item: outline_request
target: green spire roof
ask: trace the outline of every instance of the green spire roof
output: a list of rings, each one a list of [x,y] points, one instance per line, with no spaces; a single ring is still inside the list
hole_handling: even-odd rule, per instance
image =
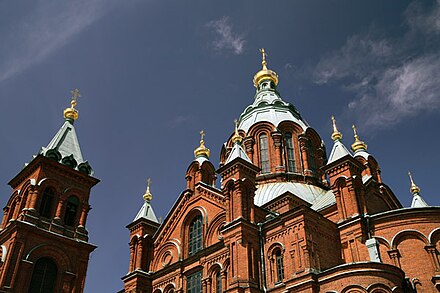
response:
[[[90,176],[93,175],[93,170],[87,161],[84,160],[81,151],[79,143],[73,123],[70,119],[66,119],[64,123],[60,129],[53,138],[47,146],[42,148],[39,153],[40,154],[47,157],[59,162],[81,172],[85,173]]]

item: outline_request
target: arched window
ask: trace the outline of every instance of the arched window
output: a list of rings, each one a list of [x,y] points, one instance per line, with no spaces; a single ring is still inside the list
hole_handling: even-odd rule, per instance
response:
[[[191,256],[202,249],[202,243],[203,239],[202,232],[202,216],[198,214],[191,222],[189,226],[188,248],[188,255]]]
[[[216,291],[214,292],[218,293],[222,293],[222,285],[221,274],[220,270],[216,273],[215,280],[215,285]]]
[[[292,173],[296,171],[295,162],[294,149],[294,145],[292,135],[291,133],[286,133],[285,136],[286,144],[287,164],[287,168],[288,172],[292,172]]]
[[[282,282],[284,278],[284,270],[283,255],[280,249],[278,249],[274,252],[276,267],[276,275],[277,283]]]
[[[51,259],[47,258],[40,258],[36,263],[33,270],[31,281],[28,293],[51,293],[55,292],[55,283],[57,275],[57,267],[55,263]]]
[[[197,272],[188,276],[187,279],[187,293],[200,293],[202,292],[201,279],[202,272],[200,271]]]
[[[41,216],[48,218],[51,218],[52,214],[52,208],[55,196],[55,191],[51,188],[45,188],[43,192],[43,195],[40,204],[39,212]]]
[[[74,226],[75,224],[76,217],[79,204],[79,202],[78,198],[74,196],[70,196],[67,201],[66,205],[66,209],[64,219],[64,223],[69,226]]]
[[[269,155],[268,142],[268,138],[266,134],[261,134],[259,138],[260,150],[260,166],[262,170],[260,171],[263,173],[269,173],[270,171]]]

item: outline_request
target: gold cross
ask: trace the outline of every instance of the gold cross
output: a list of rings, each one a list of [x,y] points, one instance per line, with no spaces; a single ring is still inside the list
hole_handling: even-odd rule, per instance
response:
[[[260,51],[262,55],[262,61],[265,62],[266,62],[267,53],[266,52],[264,48],[261,48]]]
[[[201,130],[200,133],[201,137],[201,141],[205,140],[204,139],[205,134],[204,130]]]
[[[147,188],[150,189],[151,181],[151,180],[149,177],[147,180]]]
[[[73,89],[75,90],[71,90],[70,92],[72,96],[72,100],[76,100],[77,98],[81,97],[80,93],[78,89]]]

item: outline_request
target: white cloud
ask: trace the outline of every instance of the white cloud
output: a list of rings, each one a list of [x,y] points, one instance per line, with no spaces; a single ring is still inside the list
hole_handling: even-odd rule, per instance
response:
[[[353,99],[347,106],[350,115],[355,115],[357,122],[371,129],[391,126],[406,118],[415,116],[423,112],[436,111],[440,109],[440,51],[439,43],[434,41],[433,35],[440,33],[440,0],[438,0],[432,9],[424,9],[416,2],[411,4],[405,12],[407,27],[406,33],[400,38],[377,38],[372,30],[366,35],[355,35],[348,38],[344,46],[340,49],[322,58],[315,68],[313,74],[313,78],[316,84],[340,83],[346,91],[353,93]]]
[[[213,48],[217,51],[231,51],[235,54],[238,55],[242,53],[244,49],[245,41],[244,37],[241,35],[233,32],[229,17],[225,16],[217,20],[210,21],[206,26],[216,33],[216,38],[211,44]]]
[[[90,1],[86,0],[79,1],[41,1],[37,2],[36,7],[31,14],[25,16],[21,19],[18,19],[16,24],[11,26],[11,29],[7,35],[1,37],[4,45],[0,50],[0,82],[9,78],[22,72],[31,66],[46,59],[49,55],[70,42],[74,36],[82,31],[108,11],[112,4],[107,1],[101,0]]]

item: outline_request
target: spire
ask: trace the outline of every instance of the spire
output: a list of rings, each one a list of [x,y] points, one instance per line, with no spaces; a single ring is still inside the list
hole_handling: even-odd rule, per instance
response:
[[[352,125],[353,130],[354,134],[354,138],[355,140],[353,144],[351,145],[351,149],[355,152],[361,151],[365,151],[367,150],[367,146],[364,142],[360,140],[357,134],[357,130],[355,126],[356,125]]]
[[[205,134],[204,130],[201,130],[200,132],[201,138],[200,142],[200,146],[194,150],[194,152],[195,158],[204,157],[208,159],[209,159],[210,154],[210,150],[207,148],[206,147],[204,143],[204,138]]]
[[[238,129],[238,120],[236,119],[234,120],[235,126],[235,132],[232,138],[232,141],[235,143],[240,143],[242,142],[242,138],[239,134]]]
[[[147,180],[147,188],[145,194],[143,195],[143,199],[148,202],[152,202],[151,201],[153,197],[150,191],[151,180],[149,177]]]
[[[412,175],[410,171],[408,173],[411,183],[410,192],[414,195],[418,195],[420,192],[420,188],[414,183]]]
[[[76,89],[71,91],[72,96],[71,107],[64,109],[64,115],[65,121],[59,130],[46,147],[42,147],[39,153],[45,156],[91,176],[93,175],[93,170],[88,162],[84,160],[82,154],[79,143],[73,123],[78,117],[78,112],[75,108],[77,98],[80,97],[79,90]]]
[[[73,124],[73,123],[78,117],[78,110],[76,109],[75,108],[77,104],[77,98],[81,97],[80,93],[78,89],[75,89],[70,92],[72,96],[71,97],[71,107],[65,109],[64,112],[64,117],[65,119]]]
[[[351,156],[350,152],[347,149],[341,140],[342,138],[342,133],[339,132],[336,125],[336,121],[334,117],[335,116],[332,116],[333,132],[331,136],[334,142],[334,144],[328,160],[327,165],[344,157],[348,155]]]
[[[410,191],[413,195],[413,199],[411,205],[412,208],[417,207],[427,207],[429,206],[425,201],[420,195],[420,188],[414,183],[411,172],[408,172],[408,173],[411,183]]]
[[[151,180],[152,179],[148,178],[147,183],[147,188],[145,194],[143,195],[144,203],[139,211],[133,221],[135,221],[141,218],[143,218],[151,221],[157,223],[159,223],[151,205],[151,201],[153,197],[150,191]]]
[[[232,140],[234,143],[234,145],[225,163],[225,165],[237,158],[240,158],[252,164],[254,164],[252,162],[249,158],[246,153],[243,149],[241,145],[242,141],[242,137],[239,135],[238,130],[238,120],[236,119],[234,120],[235,126],[235,132],[232,138]]]
[[[267,59],[266,61],[267,54],[264,48],[263,47],[260,51],[262,55],[262,69],[254,75],[253,82],[255,87],[258,88],[259,85],[262,80],[266,80],[268,79],[272,81],[273,81],[275,86],[278,84],[278,77],[277,73],[267,68]]]
[[[336,121],[334,116],[331,116],[333,128],[333,132],[331,136],[332,140],[334,141],[341,140],[342,138],[342,133],[339,132],[336,125]]]

